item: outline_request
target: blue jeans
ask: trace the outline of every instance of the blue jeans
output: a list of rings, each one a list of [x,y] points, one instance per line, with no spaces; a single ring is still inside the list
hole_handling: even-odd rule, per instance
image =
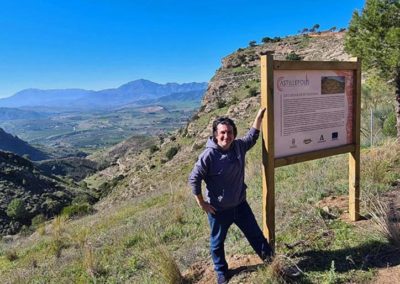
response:
[[[221,211],[217,211],[216,214],[208,213],[208,219],[211,231],[210,234],[210,248],[212,259],[214,264],[214,268],[217,274],[226,274],[228,270],[228,265],[225,258],[224,243],[229,228],[234,222],[244,234],[252,247],[259,256],[263,260],[272,256],[273,252],[256,221],[253,213],[246,200],[244,202],[233,208]]]

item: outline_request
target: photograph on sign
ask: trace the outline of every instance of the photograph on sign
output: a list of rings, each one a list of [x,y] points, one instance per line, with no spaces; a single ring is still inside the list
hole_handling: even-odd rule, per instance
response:
[[[353,117],[353,71],[347,70],[274,70],[274,109],[275,131],[275,157],[279,158],[323,149],[327,149],[353,143],[352,135]]]

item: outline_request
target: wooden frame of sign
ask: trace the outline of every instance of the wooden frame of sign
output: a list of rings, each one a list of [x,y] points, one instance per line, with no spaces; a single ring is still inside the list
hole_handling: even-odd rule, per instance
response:
[[[261,55],[261,106],[267,108],[262,125],[263,197],[263,233],[273,247],[275,240],[275,168],[279,167],[345,153],[349,153],[349,213],[351,221],[357,221],[359,217],[360,179],[360,126],[361,62],[357,59],[351,62],[309,61],[281,61],[273,60],[273,54]],[[303,125],[296,116],[300,108],[305,109],[318,100],[323,103],[314,104],[317,108],[321,106],[326,108],[326,97],[332,97],[329,102],[337,106],[344,106],[342,111],[335,109],[329,113],[325,113],[327,117],[337,118],[345,113],[341,126],[347,137],[337,145],[338,132],[325,133],[318,138],[300,140],[299,146],[305,149],[296,149],[298,137],[307,132],[302,132],[303,129],[310,129],[316,132],[321,131],[321,126],[311,128],[306,121]],[[301,90],[296,95],[296,83],[310,83],[310,76],[319,77],[319,94],[309,96]],[[343,88],[344,99],[346,106],[340,102],[340,98],[331,91],[323,90],[324,79],[338,86]],[[276,104],[277,93],[282,92],[283,87],[291,87],[290,92],[281,96],[293,96],[291,107],[287,100],[280,98],[280,109]],[[293,127],[284,128],[290,119],[286,116],[292,109]],[[282,140],[277,144],[275,139],[277,128],[281,128]],[[314,109],[311,114],[297,117],[303,118],[316,117],[315,113],[319,111]],[[305,72],[305,80],[297,80],[295,76]],[[275,112],[280,111],[280,121],[276,121]],[[294,80],[283,80],[285,73]],[[326,132],[336,128],[327,129],[333,124],[326,123]],[[307,151],[308,143],[316,145]],[[288,145],[285,149],[286,137],[290,140]],[[281,75],[278,79],[274,78],[274,73]],[[296,134],[296,138],[289,138]],[[327,143],[318,143],[314,140]],[[330,133],[332,137],[327,138]],[[277,146],[284,150],[277,149]],[[336,102],[334,98],[339,98]],[[315,123],[315,119],[310,121]],[[293,149],[294,154],[290,154]],[[277,88],[275,93],[275,84]]]

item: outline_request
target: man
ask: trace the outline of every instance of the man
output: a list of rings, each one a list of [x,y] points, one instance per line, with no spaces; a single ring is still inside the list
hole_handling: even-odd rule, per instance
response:
[[[217,118],[213,123],[212,130],[212,136],[207,140],[206,148],[199,157],[189,177],[189,183],[198,204],[207,214],[210,227],[210,249],[212,258],[217,276],[217,283],[228,283],[228,265],[225,258],[224,243],[230,225],[234,223],[239,227],[257,254],[264,260],[268,261],[272,257],[273,252],[256,221],[253,213],[246,200],[246,186],[244,182],[245,170],[245,155],[248,150],[255,145],[260,132],[260,128],[265,109],[259,110],[251,128],[243,138],[235,139],[237,135],[237,128],[233,121],[226,117]],[[201,185],[203,179],[206,184],[205,200],[202,194]]]

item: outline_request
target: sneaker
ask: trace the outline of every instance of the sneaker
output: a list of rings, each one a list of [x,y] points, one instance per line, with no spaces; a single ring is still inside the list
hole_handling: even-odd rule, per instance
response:
[[[227,274],[217,274],[217,284],[227,284],[228,282],[228,278]]]
[[[266,257],[262,259],[264,264],[269,265],[272,263],[273,259],[273,257],[271,256],[267,256],[269,257]]]
[[[290,278],[294,278],[299,277],[301,273],[298,268],[294,266],[289,266],[291,267],[287,267],[283,269],[283,276],[289,277]]]

